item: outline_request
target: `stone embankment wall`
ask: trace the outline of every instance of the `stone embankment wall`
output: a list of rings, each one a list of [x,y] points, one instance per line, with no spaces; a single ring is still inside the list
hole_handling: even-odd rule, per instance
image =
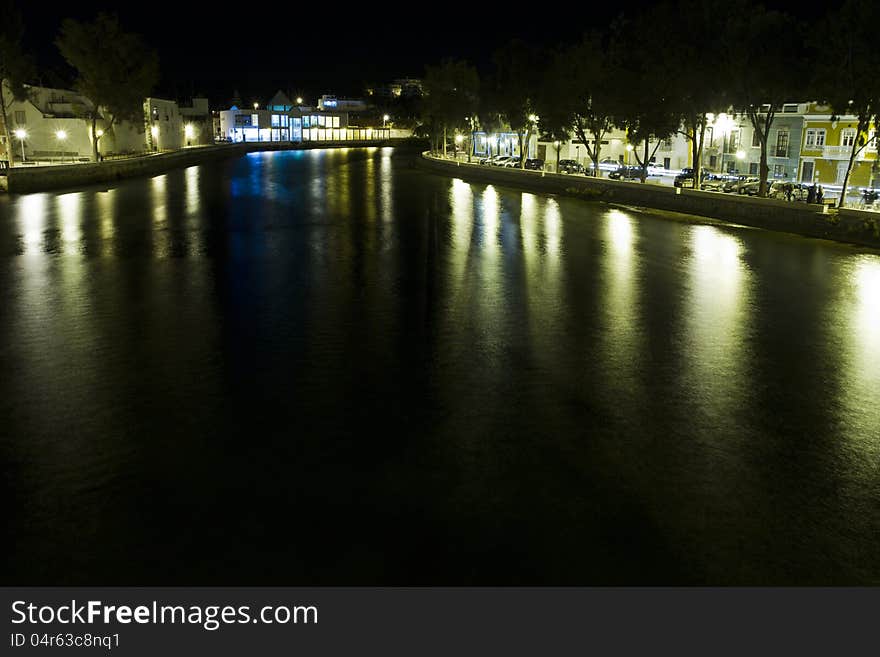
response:
[[[839,211],[802,203],[671,187],[634,182],[592,178],[580,175],[555,174],[461,163],[422,155],[418,160],[420,168],[469,181],[499,184],[541,192],[561,194],[587,199],[696,215],[743,225],[875,247],[880,247],[880,212],[844,209]]]
[[[68,188],[90,184],[107,183],[130,177],[156,175],[172,169],[191,166],[214,160],[239,156],[248,152],[259,151],[292,150],[346,147],[397,146],[411,144],[409,139],[391,139],[387,140],[335,142],[308,142],[303,144],[255,142],[240,144],[225,144],[194,148],[148,156],[92,163],[30,167],[16,167],[6,170],[6,176],[0,176],[0,190],[12,193],[25,193]]]

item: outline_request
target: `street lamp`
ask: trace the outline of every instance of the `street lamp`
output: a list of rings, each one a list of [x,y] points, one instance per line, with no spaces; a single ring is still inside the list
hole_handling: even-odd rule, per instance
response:
[[[55,135],[59,142],[61,142],[62,149],[61,158],[63,163],[63,155],[64,157],[63,148],[63,142],[67,139],[67,133],[64,129],[55,131]]]
[[[259,106],[259,104],[258,102],[254,102],[253,105],[254,110],[257,110]]]
[[[27,132],[22,129],[16,129],[14,135],[19,139],[21,144],[22,158],[22,162],[26,161],[25,160],[24,141],[27,137]]]
[[[634,145],[627,143],[629,144],[626,144],[625,148],[627,152],[627,165],[631,165],[631,160],[630,153],[632,153],[634,149]]]
[[[185,137],[187,142],[187,146],[191,146],[191,141],[194,135],[194,128],[192,124],[186,124],[184,128]]]
[[[297,105],[302,105],[303,101],[302,97],[297,97],[296,100]]]
[[[387,114],[384,114],[383,117],[383,128],[385,128],[386,123],[390,118],[391,117]]]

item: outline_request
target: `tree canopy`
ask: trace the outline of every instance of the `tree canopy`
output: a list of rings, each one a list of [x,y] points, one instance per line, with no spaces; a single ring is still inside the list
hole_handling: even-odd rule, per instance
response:
[[[118,120],[133,119],[142,115],[144,98],[148,96],[158,79],[158,56],[147,47],[139,36],[123,31],[115,15],[101,13],[91,22],[82,22],[71,19],[64,19],[56,44],[64,58],[78,72],[74,87],[94,104],[91,115],[93,152],[94,160],[98,159],[97,119],[102,116],[106,119],[108,131]]]

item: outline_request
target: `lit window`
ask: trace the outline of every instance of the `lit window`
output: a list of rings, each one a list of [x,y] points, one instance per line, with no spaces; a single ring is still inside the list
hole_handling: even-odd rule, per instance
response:
[[[279,127],[280,125],[280,116],[277,114],[272,114],[271,117],[271,123],[272,127]]]
[[[257,115],[256,113],[251,115],[251,125],[255,127],[259,126],[258,119],[258,113]]]
[[[856,131],[855,129],[843,129],[840,133],[840,145],[847,147],[852,147],[854,143],[855,139]]]
[[[340,127],[340,119],[337,115],[333,117],[333,122],[332,127],[336,128]]]

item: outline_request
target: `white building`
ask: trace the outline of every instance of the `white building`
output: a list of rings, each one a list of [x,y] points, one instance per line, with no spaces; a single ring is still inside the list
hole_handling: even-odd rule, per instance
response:
[[[365,128],[349,125],[348,113],[344,111],[317,110],[294,107],[285,112],[279,109],[241,109],[234,107],[220,112],[220,138],[225,141],[238,142],[299,142],[322,141],[347,141],[388,139],[391,135],[390,128]]]
[[[318,110],[337,110],[349,112],[356,112],[368,109],[368,105],[363,99],[347,99],[339,98],[334,95],[321,95],[321,97],[318,102]]]

